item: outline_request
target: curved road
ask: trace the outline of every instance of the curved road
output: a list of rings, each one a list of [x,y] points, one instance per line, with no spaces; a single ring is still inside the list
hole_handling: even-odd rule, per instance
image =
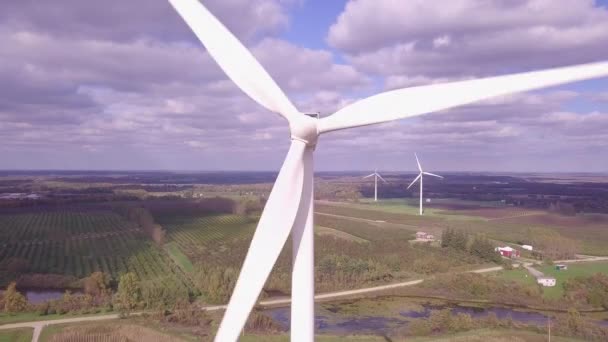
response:
[[[33,321],[0,325],[0,330],[20,328],[34,328],[32,342],[37,342],[41,332],[44,327],[49,325],[95,321],[115,319],[119,318],[118,314],[83,317],[77,317],[53,320]],[[425,279],[418,279],[409,281],[367,288],[334,292],[315,295],[316,300],[332,299],[342,297],[370,293],[403,287],[416,285],[422,283]],[[260,301],[258,305],[265,306],[269,306],[289,304],[291,300],[289,297]],[[467,272],[481,273],[492,272],[502,270],[501,266],[492,267],[474,270]],[[220,305],[216,306],[211,306],[203,307],[202,310],[209,311],[213,311],[225,309],[227,305]],[[133,313],[136,315],[141,313]]]

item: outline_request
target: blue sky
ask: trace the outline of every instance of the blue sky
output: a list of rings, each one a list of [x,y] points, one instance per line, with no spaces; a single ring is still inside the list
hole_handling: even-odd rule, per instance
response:
[[[287,124],[249,99],[227,79],[168,2],[135,0],[126,3],[116,0],[103,3],[61,0],[48,4],[26,0],[0,4],[0,37],[7,47],[0,52],[0,135],[4,138],[0,150],[0,169],[138,169],[207,170],[278,170],[289,144]],[[326,116],[358,99],[390,89],[480,77],[598,61],[608,59],[608,0],[523,0],[519,2],[458,0],[441,5],[423,0],[328,0],[203,0],[204,4],[242,40],[301,111],[316,110]],[[321,137],[316,154],[318,170],[361,170],[376,167],[386,170],[414,170],[413,153],[418,152],[431,170],[467,171],[608,171],[608,149],[608,80],[600,79],[529,93],[519,94],[420,117]]]

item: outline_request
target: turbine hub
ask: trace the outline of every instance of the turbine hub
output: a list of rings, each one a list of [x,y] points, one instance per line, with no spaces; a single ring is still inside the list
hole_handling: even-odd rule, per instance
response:
[[[298,140],[304,142],[308,146],[312,147],[316,146],[319,134],[318,127],[318,119],[313,118],[303,114],[301,114],[294,117],[294,119],[290,120],[290,125],[291,139]]]

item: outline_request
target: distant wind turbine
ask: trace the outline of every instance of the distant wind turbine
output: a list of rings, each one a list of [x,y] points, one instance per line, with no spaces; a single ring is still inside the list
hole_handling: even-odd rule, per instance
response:
[[[380,174],[377,173],[377,169],[375,169],[374,173],[371,174],[364,177],[362,178],[368,178],[372,176],[374,176],[374,201],[377,202],[377,181],[379,177],[384,183],[387,183],[387,181],[382,178]]]
[[[289,124],[291,145],[260,218],[224,316],[215,337],[216,342],[232,342],[237,340],[291,232],[293,243],[291,317],[291,341],[309,342],[314,340],[314,230],[313,155],[317,145],[318,137],[334,131],[382,123],[444,110],[503,95],[555,86],[567,83],[608,76],[608,61],[597,63],[456,82],[391,90],[351,103],[329,116],[321,118],[311,118],[297,109],[253,55],[199,0],[168,0],[206,48],[206,54],[216,61],[229,78],[246,94],[263,107],[282,116]],[[231,136],[234,141],[243,142],[244,136]]]
[[[423,175],[427,175],[436,177],[441,178],[443,179],[444,177],[431,173],[423,171],[421,165],[417,156],[417,154],[415,154],[417,165],[420,172],[418,175],[407,188],[408,189],[418,180],[420,180],[420,209],[419,214],[423,216]]]

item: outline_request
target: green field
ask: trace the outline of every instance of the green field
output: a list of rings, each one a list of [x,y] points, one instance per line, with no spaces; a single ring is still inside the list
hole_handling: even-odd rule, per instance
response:
[[[568,269],[566,270],[557,271],[554,266],[547,265],[538,269],[546,275],[555,277],[557,282],[555,287],[549,287],[543,288],[545,296],[549,298],[559,298],[563,296],[564,290],[563,285],[566,280],[578,277],[583,277],[590,276],[596,273],[603,273],[608,275],[608,262],[587,262],[583,263],[573,263],[567,264]]]
[[[171,257],[185,272],[189,273],[193,271],[194,267],[188,257],[180,250],[178,245],[174,242],[171,242],[164,245],[165,250],[168,252]]]
[[[511,281],[515,281],[523,284],[536,287],[537,285],[536,278],[529,274],[525,268],[519,267],[520,268],[515,268],[511,270],[504,270],[499,272],[495,276]]]
[[[33,329],[29,328],[18,328],[20,329],[0,330],[0,342],[30,342],[32,339]]]
[[[380,336],[341,336],[319,335],[315,335],[315,341],[324,342],[338,342],[342,341],[365,342],[383,342],[388,340]],[[246,334],[238,341],[245,342],[289,342],[290,340],[289,335],[284,334],[278,335],[258,335]]]
[[[541,211],[533,211],[522,208],[497,205],[494,201],[487,204],[483,202],[462,201],[449,199],[435,199],[431,206],[427,207],[423,216],[418,215],[418,209],[411,199],[389,199],[376,202],[365,200],[359,203],[333,202],[321,201],[316,204],[316,212],[370,220],[383,221],[400,225],[404,228],[413,231],[421,230],[439,235],[447,227],[467,230],[472,233],[481,233],[494,240],[509,243],[515,243],[541,237],[556,235],[570,239],[578,244],[578,252],[582,254],[597,255],[608,255],[608,215],[579,215],[571,217],[559,215]],[[457,206],[461,205],[466,209],[448,209],[450,205]],[[316,218],[316,223],[326,226],[323,222]],[[441,208],[432,208],[432,205],[441,205]]]
[[[397,339],[392,341],[434,342],[505,342],[509,341],[542,342],[547,342],[547,335],[523,330],[489,329],[480,329],[461,333],[451,334],[447,336],[440,336],[424,337],[410,338],[401,340]],[[570,338],[558,336],[551,336],[551,341],[558,342],[574,342],[583,341],[582,339]]]
[[[132,223],[111,211],[69,211],[65,210],[6,215],[0,215],[0,235],[2,239],[0,251],[0,285],[4,285],[13,280],[20,274],[43,274],[48,273],[81,278],[85,277],[96,271],[102,271],[117,279],[119,275],[128,272],[134,272],[142,281],[163,278],[163,282],[170,282],[177,286],[193,287],[167,253],[159,248]],[[18,261],[19,269],[12,268]]]
[[[543,287],[543,296],[547,298],[555,299],[563,297],[564,291],[563,285],[566,280],[581,276],[583,277],[592,275],[596,273],[601,273],[608,274],[608,262],[598,262],[568,263],[568,270],[557,271],[554,266],[547,265],[542,267],[534,267],[548,276],[552,276],[556,278],[556,286],[552,287]],[[509,280],[517,281],[517,282],[531,286],[538,286],[535,278],[522,268],[515,268],[517,269],[501,271],[497,276]]]

